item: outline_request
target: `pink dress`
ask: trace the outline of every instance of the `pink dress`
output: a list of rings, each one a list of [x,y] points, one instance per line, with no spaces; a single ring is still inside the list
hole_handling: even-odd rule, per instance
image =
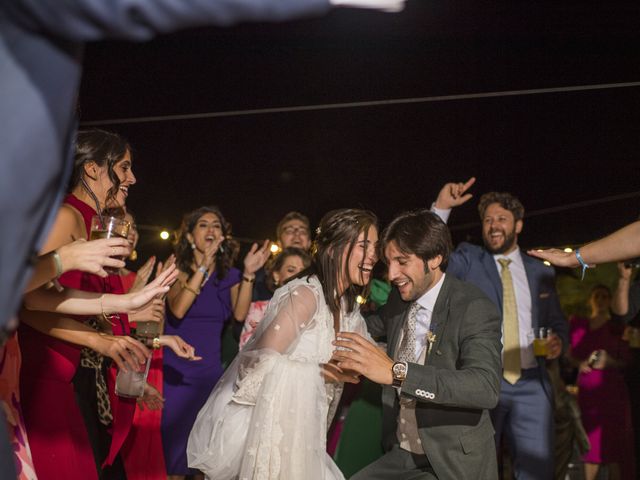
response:
[[[583,457],[584,462],[599,464],[616,463],[620,465],[622,478],[634,478],[635,464],[632,451],[633,435],[629,397],[622,370],[609,368],[579,374],[577,382],[579,388],[578,401],[581,411],[583,424],[589,438],[591,448]],[[603,349],[614,358],[626,362],[630,361],[630,352],[627,344],[623,341],[614,324],[608,322],[598,329],[590,330],[588,319],[573,316],[570,320],[571,355],[581,361],[586,360],[594,350]]]
[[[239,348],[242,349],[249,339],[252,336],[258,325],[263,318],[270,300],[260,300],[251,302],[248,314],[245,320],[239,342]]]

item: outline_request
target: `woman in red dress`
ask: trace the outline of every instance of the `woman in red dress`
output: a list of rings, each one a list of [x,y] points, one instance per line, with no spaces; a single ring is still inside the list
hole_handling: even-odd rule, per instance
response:
[[[40,480],[65,478],[82,480],[99,478],[97,464],[112,465],[130,429],[136,404],[135,400],[117,397],[113,394],[116,369],[112,366],[107,371],[107,382],[113,419],[109,429],[110,439],[104,457],[95,459],[86,426],[76,401],[72,382],[80,360],[81,347],[48,336],[30,326],[56,320],[56,314],[22,311],[19,338],[23,360],[20,378],[22,408],[36,473]],[[46,253],[79,238],[88,238],[91,218],[108,206],[124,206],[129,187],[136,183],[132,170],[132,162],[129,144],[117,135],[99,130],[78,133],[75,162],[70,192],[59,212],[42,253]],[[124,293],[119,275],[110,275],[105,278],[72,270],[58,278],[61,285],[86,291],[112,293]],[[112,335],[127,335],[129,331],[127,315],[110,316]],[[76,317],[77,321],[84,322],[88,318]]]

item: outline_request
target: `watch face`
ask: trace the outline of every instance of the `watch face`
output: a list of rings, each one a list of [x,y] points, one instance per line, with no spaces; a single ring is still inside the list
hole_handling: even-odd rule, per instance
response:
[[[392,370],[394,377],[398,378],[403,379],[406,377],[406,365],[401,362],[397,362],[393,365]]]

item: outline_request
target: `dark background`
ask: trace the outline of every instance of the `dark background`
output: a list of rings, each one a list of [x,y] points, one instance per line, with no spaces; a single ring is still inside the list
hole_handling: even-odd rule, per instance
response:
[[[634,220],[640,214],[638,175],[640,144],[640,88],[635,87],[286,113],[275,113],[160,122],[120,123],[113,119],[434,96],[640,81],[640,5],[636,2],[522,2],[411,1],[400,15],[338,9],[325,17],[282,24],[244,25],[226,29],[206,28],[165,36],[144,44],[111,42],[89,45],[79,103],[83,122],[97,122],[126,136],[134,147],[134,170],[139,182],[131,189],[128,203],[138,216],[138,223],[176,228],[183,213],[204,204],[219,204],[238,237],[273,238],[277,220],[293,208],[308,214],[314,225],[329,208],[362,207],[375,210],[384,226],[398,211],[431,204],[443,182],[477,176],[473,201],[455,211],[450,220],[455,242],[466,239],[480,242],[475,200],[489,190],[507,190],[519,196],[528,212],[538,213],[526,219],[520,244],[526,246],[577,244],[598,237]],[[167,246],[149,235],[142,238],[144,254],[167,251]],[[624,199],[602,200],[628,193]]]

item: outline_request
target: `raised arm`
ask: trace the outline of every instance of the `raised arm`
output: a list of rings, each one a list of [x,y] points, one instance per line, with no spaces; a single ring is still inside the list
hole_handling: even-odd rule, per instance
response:
[[[40,288],[25,295],[25,305],[27,309],[48,311],[66,314],[83,315],[94,315],[120,313],[126,313],[143,308],[155,298],[168,292],[171,285],[178,275],[174,265],[156,277],[153,282],[144,287],[141,291],[123,295],[89,292],[73,289],[66,289],[60,292],[54,289],[48,289]]]
[[[599,264],[608,262],[621,261],[640,256],[640,221],[636,221],[599,240],[587,244],[579,249],[579,253],[586,264]],[[564,267],[575,268],[581,265],[575,251],[573,252],[565,252],[559,249],[548,249],[546,250],[532,250],[528,252],[531,255],[548,261],[554,265]]]
[[[286,353],[294,347],[302,331],[312,326],[313,318],[318,306],[316,295],[310,287],[299,285],[292,289],[280,299],[277,308],[277,312],[271,321],[264,319],[265,325],[263,329],[256,332],[256,342],[251,346],[251,350],[266,349],[280,353]]]
[[[331,6],[346,6],[396,11],[401,10],[405,0],[109,0],[67,0],[62,2],[57,0],[14,0],[0,3],[0,8],[9,16],[26,27],[77,42],[95,41],[112,38],[134,40],[147,40],[156,35],[190,27],[213,25],[226,26],[245,21],[281,21],[303,16],[322,14],[329,10]]]

